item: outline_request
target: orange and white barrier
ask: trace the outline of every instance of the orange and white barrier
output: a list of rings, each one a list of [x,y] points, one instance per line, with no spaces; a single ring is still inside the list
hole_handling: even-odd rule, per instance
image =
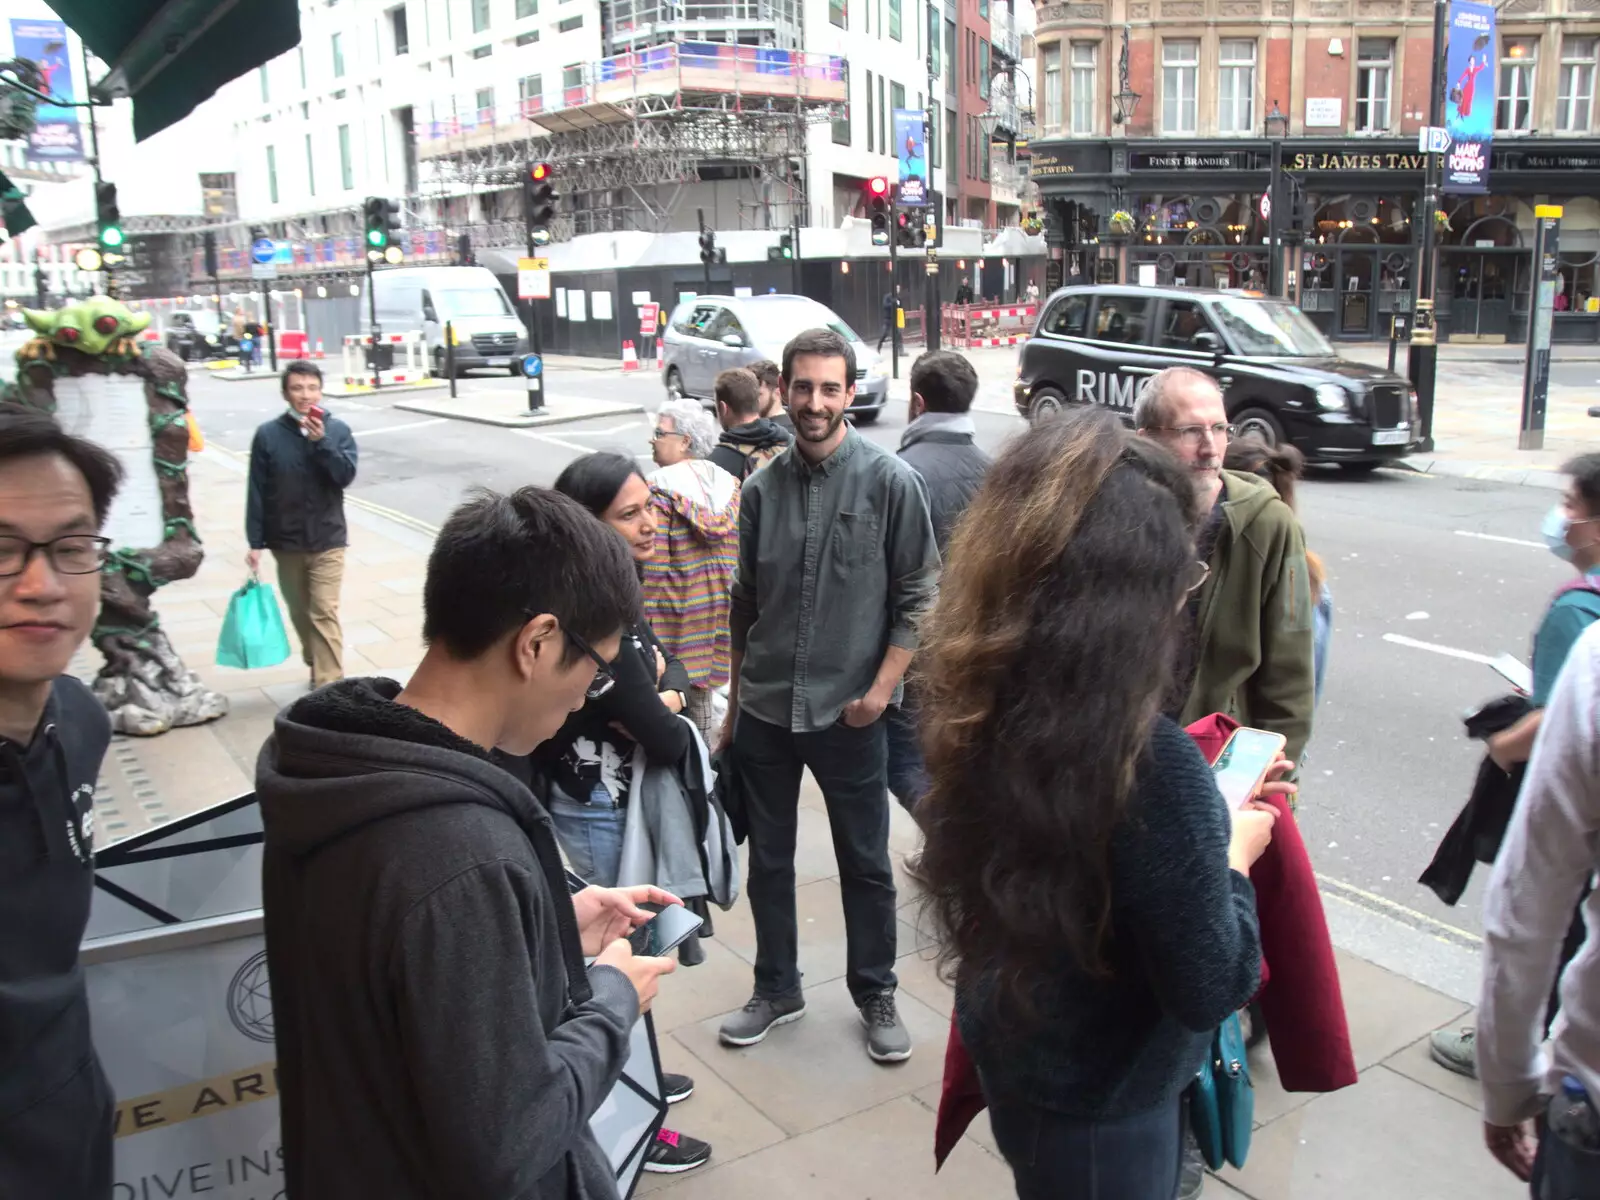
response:
[[[622,372],[628,372],[637,371],[641,368],[634,344],[631,340],[624,340],[623,345]]]
[[[1038,313],[1038,304],[1002,306],[987,304],[958,305],[944,304],[941,311],[941,340],[952,347],[974,348],[1018,345],[1027,340]]]
[[[383,385],[417,383],[427,378],[429,374],[421,332],[414,330],[403,333],[380,335],[379,343],[394,346],[394,366],[379,373]],[[372,375],[366,364],[366,347],[372,343],[371,335],[346,335],[342,353],[345,386],[371,385]],[[404,365],[399,364],[403,353]]]

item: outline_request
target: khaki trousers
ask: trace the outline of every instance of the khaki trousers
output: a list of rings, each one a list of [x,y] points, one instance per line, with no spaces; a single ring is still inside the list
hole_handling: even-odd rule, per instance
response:
[[[294,552],[274,551],[280,590],[301,643],[303,660],[311,669],[313,686],[318,687],[343,678],[342,657],[342,634],[338,614],[346,551],[343,547],[319,552]]]

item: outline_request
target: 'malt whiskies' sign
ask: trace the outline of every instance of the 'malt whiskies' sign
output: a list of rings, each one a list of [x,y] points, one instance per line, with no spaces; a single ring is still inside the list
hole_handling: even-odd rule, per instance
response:
[[[1286,169],[1293,171],[1316,171],[1337,172],[1360,171],[1422,171],[1425,167],[1425,155],[1418,152],[1366,152],[1313,151],[1294,153],[1285,164]]]

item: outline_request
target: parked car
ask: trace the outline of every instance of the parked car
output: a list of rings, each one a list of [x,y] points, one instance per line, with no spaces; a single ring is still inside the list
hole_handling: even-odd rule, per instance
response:
[[[1014,396],[1018,411],[1033,420],[1074,404],[1099,404],[1130,418],[1137,390],[1145,379],[1168,366],[1191,366],[1215,377],[1223,388],[1228,416],[1241,434],[1272,444],[1289,441],[1312,462],[1334,463],[1353,471],[1366,471],[1405,455],[1418,442],[1416,396],[1407,379],[1393,372],[1340,357],[1326,338],[1297,307],[1283,300],[1241,292],[1189,288],[1094,285],[1063,288],[1051,295],[1020,354]]]
[[[212,309],[175,310],[166,319],[165,346],[186,361],[201,361],[210,358],[227,356],[238,352],[238,345],[229,328],[224,327],[217,313]]]
[[[856,359],[855,394],[847,415],[862,424],[874,422],[887,400],[889,379],[878,353],[866,345],[844,320],[827,307],[802,295],[769,294],[747,297],[701,295],[678,305],[670,317],[663,336],[663,383],[670,398],[690,397],[711,403],[714,380],[721,371],[765,359],[781,364],[784,345],[797,333],[808,328],[829,327],[851,343]]]
[[[421,331],[433,373],[442,377],[446,370],[445,325],[450,323],[455,340],[454,365],[457,372],[480,368],[503,370],[520,377],[520,359],[529,351],[526,330],[495,275],[485,267],[438,266],[385,269],[372,273],[378,325],[387,334]],[[360,310],[364,327],[369,309],[363,292]]]

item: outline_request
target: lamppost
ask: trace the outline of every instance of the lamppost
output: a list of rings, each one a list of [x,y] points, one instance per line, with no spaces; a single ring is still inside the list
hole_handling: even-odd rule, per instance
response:
[[[1284,199],[1282,185],[1282,139],[1288,132],[1289,118],[1278,108],[1278,102],[1274,98],[1271,111],[1265,118],[1265,132],[1271,143],[1271,158],[1269,188],[1267,193],[1268,245],[1269,251],[1268,294],[1281,297],[1285,292],[1282,248],[1281,243],[1281,213]]]
[[[1435,214],[1441,202],[1440,156],[1430,150],[1425,155],[1425,179],[1421,210],[1413,219],[1423,222],[1421,255],[1416,274],[1417,288],[1408,353],[1408,375],[1417,396],[1419,449],[1425,452],[1434,449],[1432,433],[1436,384],[1436,328],[1435,295],[1436,275]],[[1447,0],[1434,0],[1429,117],[1430,129],[1444,124],[1445,81],[1445,36],[1448,7]]]

